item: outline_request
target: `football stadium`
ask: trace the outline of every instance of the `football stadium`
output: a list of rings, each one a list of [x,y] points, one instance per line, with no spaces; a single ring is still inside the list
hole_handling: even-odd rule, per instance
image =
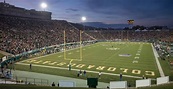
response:
[[[125,89],[129,88],[134,89],[160,89],[164,88],[169,89],[173,88],[173,39],[173,29],[165,26],[154,26],[146,27],[137,25],[137,26],[134,25],[135,21],[134,19],[127,20],[127,25],[124,29],[116,28],[107,28],[84,25],[84,22],[80,23],[71,22],[64,20],[52,19],[53,12],[46,10],[47,4],[43,3],[42,4],[43,11],[38,11],[34,9],[26,9],[22,7],[13,5],[5,1],[0,2],[0,68],[0,89],[9,89],[13,88],[24,89],[32,88],[39,89],[43,88],[48,89],[56,88],[57,89],[87,89],[91,88],[106,89],[117,89],[121,88]],[[82,22],[88,19],[85,17],[81,18]],[[73,8],[69,10],[76,11]]]

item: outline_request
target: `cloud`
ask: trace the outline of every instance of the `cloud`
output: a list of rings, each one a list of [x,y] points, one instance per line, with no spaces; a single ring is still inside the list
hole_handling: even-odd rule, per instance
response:
[[[153,19],[157,20],[160,19],[164,19],[173,18],[173,4],[172,6],[173,0],[87,0],[86,4],[87,8],[87,10],[93,13],[102,14],[108,19],[114,18],[121,17],[121,19],[132,19],[143,20],[147,19],[149,21],[148,19],[154,20]]]
[[[90,0],[86,3],[88,7],[88,10],[90,10],[90,11],[102,14],[109,15],[119,15],[131,17],[138,18],[147,18],[163,16],[172,16],[173,14],[173,6],[171,4],[173,1],[171,0]]]
[[[23,7],[29,9],[33,9],[33,8],[37,10],[43,10],[41,9],[39,4],[43,1],[47,3],[48,4],[48,8],[47,6],[46,11],[49,11],[53,13],[52,16],[53,17],[55,18],[59,16],[66,17],[68,17],[67,20],[70,19],[75,19],[72,21],[80,21],[80,16],[84,16],[83,15],[88,17],[87,20],[90,21],[97,21],[107,23],[126,23],[126,20],[129,19],[134,19],[136,24],[137,23],[148,24],[152,24],[154,20],[157,24],[160,21],[164,21],[161,23],[171,24],[173,25],[172,21],[170,20],[173,20],[173,4],[172,6],[173,0],[67,0],[69,1],[63,0],[29,0],[31,1],[25,0],[6,0],[6,2],[16,6]],[[3,1],[4,0],[0,0],[1,1]]]
[[[79,9],[69,8],[65,10],[70,11],[74,11],[72,12],[80,11],[78,10]]]

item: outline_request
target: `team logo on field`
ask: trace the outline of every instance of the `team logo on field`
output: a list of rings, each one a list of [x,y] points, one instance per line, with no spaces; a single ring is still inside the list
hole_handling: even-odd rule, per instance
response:
[[[119,50],[121,48],[105,48],[108,50]]]
[[[119,56],[126,57],[130,57],[132,55],[130,54],[119,54]]]

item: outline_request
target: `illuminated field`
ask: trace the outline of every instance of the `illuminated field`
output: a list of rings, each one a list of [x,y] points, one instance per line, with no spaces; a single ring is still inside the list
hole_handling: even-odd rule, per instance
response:
[[[32,63],[33,66],[36,65],[43,69],[46,67],[53,68],[63,68],[68,69],[68,66],[71,61],[71,63],[72,69],[83,70],[94,72],[98,72],[100,71],[107,74],[108,75],[123,73],[123,75],[138,77],[140,77],[144,75],[151,78],[155,78],[159,76],[160,76],[154,57],[153,51],[150,43],[146,43],[128,42],[102,42],[91,45],[83,47],[82,50],[82,60],[80,57],[80,52],[81,54],[80,48],[67,51],[66,52],[66,59],[64,59],[64,54],[65,53],[61,52],[47,56],[43,56],[43,57],[26,60],[19,62],[23,64],[17,64],[20,65],[26,65],[30,63]]]

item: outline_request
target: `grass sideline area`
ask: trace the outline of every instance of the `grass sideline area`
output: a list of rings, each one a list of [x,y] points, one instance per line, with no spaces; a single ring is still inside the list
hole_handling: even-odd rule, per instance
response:
[[[36,58],[28,59],[20,62],[18,62],[23,64],[15,64],[15,68],[18,70],[30,71],[35,72],[50,74],[63,76],[76,78],[85,79],[88,77],[98,77],[98,73],[101,72],[103,73],[99,81],[104,82],[116,81],[120,80],[119,75],[122,72],[123,76],[127,75],[128,76],[133,76],[131,77],[123,77],[123,80],[130,82],[132,86],[136,85],[134,84],[136,79],[141,79],[144,74],[146,76],[144,77],[152,78],[156,78],[160,76],[154,57],[151,45],[150,43],[138,42],[100,42],[89,46],[86,46],[81,49],[79,49],[79,48],[66,51],[65,55],[66,55],[64,60],[64,53],[62,52],[57,53],[49,55]],[[86,70],[86,71],[88,75],[84,76],[77,77],[77,74],[79,70]],[[68,70],[68,66],[70,62],[71,64],[72,70],[70,71]],[[29,69],[29,64],[31,63],[32,65],[32,70]],[[80,54],[81,56],[82,55],[82,59],[80,59]],[[151,82],[155,83],[155,80]],[[88,71],[94,71],[92,72],[87,72]],[[82,50],[82,54],[81,54],[81,50]],[[63,69],[58,69],[61,68]],[[139,78],[134,78],[137,77]]]
[[[164,60],[161,60],[159,57],[159,59],[161,66],[165,66],[163,67],[162,67],[165,74],[165,76],[169,76],[170,81],[173,81],[173,70],[172,65],[169,64],[169,60],[168,59]],[[172,59],[173,59],[173,58],[172,57]]]

